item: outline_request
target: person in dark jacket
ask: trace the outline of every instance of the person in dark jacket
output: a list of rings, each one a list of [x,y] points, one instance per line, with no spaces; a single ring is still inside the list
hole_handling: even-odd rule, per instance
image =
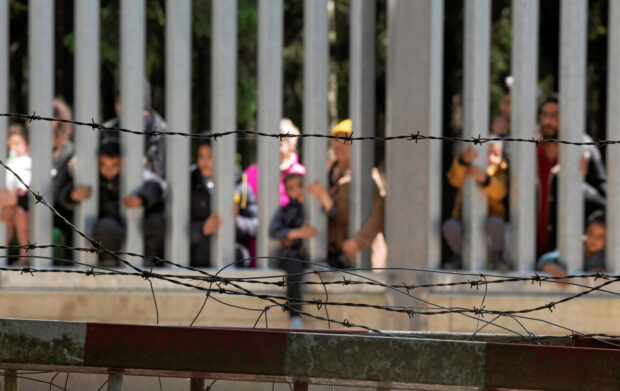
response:
[[[144,132],[146,132],[144,148],[145,164],[146,169],[154,173],[160,178],[165,179],[165,141],[164,137],[151,133],[158,132],[167,132],[168,126],[162,116],[151,107],[151,91],[150,84],[145,79],[144,86],[144,110],[143,114],[144,122]],[[116,128],[120,126],[120,119],[121,111],[120,96],[121,94],[119,90],[116,97],[115,106],[116,117],[106,121],[103,125],[109,128]],[[100,134],[100,145],[104,144],[109,141],[115,141],[120,143],[120,135],[118,131],[112,130],[103,130]]]
[[[145,211],[143,223],[144,243],[144,255],[151,256],[163,257],[164,230],[164,196],[166,185],[162,179],[147,169],[143,170],[143,185],[132,194],[121,199],[120,193],[121,174],[121,159],[119,142],[109,141],[99,146],[99,216],[93,227],[93,237],[107,248],[113,251],[120,251],[124,242],[125,234],[125,224],[121,212],[121,204],[128,209],[144,207]],[[67,190],[63,191],[66,202],[76,203],[90,199],[91,188],[82,185],[75,187],[71,181]],[[99,261],[103,266],[118,266],[118,260],[114,256],[107,254],[101,254]],[[152,266],[147,261],[146,266]]]
[[[190,257],[192,266],[203,267],[210,267],[211,236],[219,231],[222,221],[219,211],[211,211],[211,198],[215,185],[212,179],[213,173],[213,167],[212,148],[210,142],[206,139],[202,139],[199,144],[197,156],[197,163],[191,167],[191,212],[190,235],[191,246]],[[245,244],[249,238],[255,237],[258,226],[258,208],[254,194],[241,174],[237,179],[237,184],[234,196],[235,202],[231,217],[235,219],[236,235],[236,258],[239,262],[236,266],[249,266],[249,253]]]
[[[287,205],[280,207],[270,222],[269,231],[270,238],[280,240],[280,247],[277,254],[280,258],[277,266],[286,271],[287,295],[289,302],[289,312],[291,319],[291,327],[296,328],[302,328],[300,314],[301,306],[299,302],[302,297],[301,290],[302,273],[306,267],[307,258],[303,248],[303,240],[316,236],[316,228],[306,225],[303,206],[305,196],[303,185],[303,175],[295,173],[285,176],[284,183],[286,194],[290,201]]]

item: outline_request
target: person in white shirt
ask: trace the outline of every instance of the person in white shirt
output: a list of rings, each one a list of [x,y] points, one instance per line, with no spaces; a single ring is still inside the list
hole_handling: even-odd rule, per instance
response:
[[[7,166],[17,174],[15,175],[7,170],[5,177],[5,190],[3,192],[5,196],[0,198],[2,209],[0,213],[0,219],[7,225],[7,243],[11,242],[15,235],[20,246],[20,257],[15,263],[16,265],[28,265],[28,260],[26,256],[27,246],[29,242],[29,224],[27,190],[25,185],[29,185],[31,178],[31,170],[32,162],[29,152],[28,137],[25,128],[19,124],[15,124],[10,127],[7,142],[9,153]],[[22,180],[18,180],[17,175]]]

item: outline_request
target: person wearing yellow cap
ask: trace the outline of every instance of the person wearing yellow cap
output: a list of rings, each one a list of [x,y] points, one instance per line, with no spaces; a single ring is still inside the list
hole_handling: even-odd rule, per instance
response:
[[[309,193],[315,196],[328,216],[328,248],[327,261],[330,266],[341,268],[350,267],[358,252],[363,249],[369,247],[377,234],[383,230],[384,220],[384,188],[377,170],[373,169],[372,179],[375,183],[375,189],[371,213],[360,230],[351,237],[348,232],[349,218],[349,186],[351,179],[350,165],[351,145],[344,140],[335,138],[330,141],[334,160],[328,163],[328,186],[327,190],[319,180],[310,184]],[[331,131],[331,136],[342,137],[350,136],[352,132],[352,122],[349,118],[338,123]]]

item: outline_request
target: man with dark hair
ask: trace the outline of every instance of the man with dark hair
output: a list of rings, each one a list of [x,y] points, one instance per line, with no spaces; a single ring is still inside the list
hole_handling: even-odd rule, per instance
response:
[[[163,136],[152,134],[147,134],[145,140],[144,151],[144,155],[146,159],[146,168],[161,178],[165,178],[165,141]],[[161,132],[165,132],[169,129],[167,124],[160,114],[155,111],[151,106],[151,88],[148,80],[144,80],[144,109],[143,113],[144,121],[144,132],[148,133]],[[121,103],[120,105],[121,90],[116,93],[115,107],[116,117],[104,122],[103,126],[110,128],[120,127]],[[120,142],[120,135],[118,131],[110,130],[105,130],[100,133],[100,145],[110,141]]]
[[[121,174],[121,155],[119,142],[109,141],[100,145],[98,154],[99,166],[99,216],[93,227],[93,235],[94,239],[101,242],[104,246],[113,251],[120,251],[124,242],[125,234],[125,224],[121,216],[120,178]],[[145,207],[143,226],[145,248],[144,255],[151,256],[163,257],[164,229],[164,204],[165,182],[155,174],[146,168],[143,172],[143,185],[132,194],[121,199],[125,208],[130,209],[140,207]],[[68,201],[75,203],[87,200],[90,196],[91,191],[89,187],[81,185],[74,189],[72,182],[64,194]],[[116,257],[103,253],[100,257],[100,264],[107,266],[119,266]]]
[[[250,266],[250,255],[246,245],[250,238],[255,237],[258,226],[258,207],[255,196],[245,177],[241,174],[237,178],[237,184],[234,195],[235,201],[233,205],[233,211],[211,211],[211,196],[216,184],[212,181],[213,171],[213,161],[211,144],[207,138],[200,140],[198,148],[196,164],[191,166],[190,170],[191,212],[190,238],[191,244],[191,266],[204,267],[212,266],[210,258],[211,236],[219,231],[223,218],[231,218],[235,220],[236,238],[236,254],[237,266]]]
[[[556,248],[557,200],[557,174],[560,170],[559,163],[559,144],[555,142],[547,142],[537,146],[538,176],[538,210],[537,233],[537,257]],[[581,162],[581,171],[584,177],[584,184],[583,188],[585,203],[585,217],[596,211],[605,209],[606,185],[606,173],[600,152],[596,146],[586,144],[583,148],[583,154]],[[545,140],[557,139],[559,126],[559,100],[556,94],[552,94],[543,101],[539,110],[539,121],[541,137]],[[583,135],[583,142],[590,142],[593,140],[587,135]]]

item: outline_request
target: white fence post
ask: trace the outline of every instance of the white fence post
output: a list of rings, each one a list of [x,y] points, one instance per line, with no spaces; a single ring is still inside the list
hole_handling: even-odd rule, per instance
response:
[[[99,121],[100,62],[99,52],[100,28],[100,0],[81,0],[75,2],[75,114],[75,119],[85,121]],[[98,167],[97,154],[99,133],[87,127],[76,125],[74,135],[76,147],[76,158],[79,163],[75,165],[74,180],[76,185],[89,185],[93,189],[89,200],[78,203],[75,208],[74,221],[76,227],[92,236],[91,229],[98,216]],[[89,243],[78,234],[74,232],[74,246],[83,248],[90,247]],[[82,261],[93,263],[97,261],[96,255],[89,253],[80,253]]]
[[[143,113],[144,109],[145,53],[145,0],[121,0],[121,68],[120,72],[121,82],[121,110],[120,121],[121,127],[140,131],[144,129]],[[131,194],[142,185],[143,160],[144,150],[144,136],[121,133],[122,164],[121,179],[121,197]],[[125,211],[127,232],[125,240],[125,251],[143,254],[143,239],[142,226],[143,208],[127,209],[121,206],[121,210]]]
[[[420,1],[401,0],[388,3],[388,41],[387,73],[386,136],[411,135],[412,130],[420,130],[420,135],[431,136],[441,136],[441,119],[443,31],[443,1]],[[389,244],[387,267],[425,268],[438,266],[440,254],[441,184],[441,144],[431,141],[411,142],[386,142],[387,187],[386,204],[386,239]],[[397,328],[416,328],[423,327],[421,319],[403,320]],[[402,282],[400,273],[389,273],[390,282],[397,284]],[[406,305],[407,299],[394,295],[395,305]]]
[[[282,57],[283,41],[283,0],[259,0],[258,82],[258,131],[265,132],[279,132],[279,126],[282,115],[283,61]],[[267,256],[272,248],[268,230],[270,221],[279,206],[279,180],[280,176],[279,169],[280,157],[278,139],[258,137],[258,164],[260,185],[258,197],[259,201],[259,226],[257,238],[257,256]],[[261,260],[257,263],[263,267],[267,266],[267,261]]]
[[[303,92],[304,96],[302,133],[310,133],[329,134],[328,109],[329,59],[327,0],[304,0],[304,39]],[[304,163],[306,167],[305,183],[309,184],[317,180],[321,182],[327,187],[326,161],[327,157],[327,140],[322,138],[316,138],[303,143]],[[309,197],[306,203],[308,224],[318,229],[315,237],[310,240],[309,251],[310,260],[315,261],[327,258],[327,218],[316,199]]]
[[[190,130],[191,120],[191,0],[167,0],[166,8],[166,116],[170,130],[186,132]],[[189,266],[190,179],[188,166],[190,153],[190,140],[184,137],[173,136],[166,138],[166,178],[168,182],[168,196],[166,202],[166,241],[165,246],[167,260]]]
[[[489,0],[465,0],[464,69],[464,82],[463,103],[464,121],[463,136],[467,138],[480,136],[484,137],[488,134],[489,122],[489,85],[490,63],[490,27],[491,5]],[[486,242],[487,199],[483,189],[469,176],[464,183],[462,209],[463,245],[463,267],[468,270],[478,270],[486,268],[486,257],[487,253]],[[486,149],[483,145],[475,147],[480,153],[474,164],[486,169],[487,158]]]
[[[29,79],[28,83],[29,93],[29,109],[31,113],[36,112],[37,115],[51,117],[53,113],[52,106],[54,87],[54,0],[30,0],[28,4],[29,20],[28,26],[29,46]],[[29,129],[31,154],[34,158],[32,162],[32,170],[31,187],[42,195],[48,203],[53,204],[51,171],[52,165],[52,123],[45,121],[33,121]],[[50,210],[42,204],[38,203],[31,196],[30,207],[30,241],[40,244],[48,244],[52,243],[53,216]],[[34,255],[52,257],[52,249],[35,249]],[[52,264],[49,260],[33,259],[31,265],[45,265]]]
[[[606,212],[607,242],[606,258],[606,271],[613,273],[620,273],[620,148],[614,145],[607,148],[607,158],[608,186]],[[608,84],[607,117],[607,139],[614,140],[620,139],[620,19],[620,6],[618,2],[610,1],[609,8],[608,61]]]
[[[560,60],[560,121],[559,138],[577,142],[583,141],[585,132],[585,94],[586,80],[587,22],[588,2],[584,0],[562,0],[561,5]],[[582,189],[583,179],[580,169],[580,164],[583,148],[561,144],[559,151],[560,170],[558,188],[558,204],[557,235],[558,247],[569,272],[579,271],[583,269],[583,245],[582,241],[583,227],[584,202]]]
[[[237,38],[237,0],[212,0],[212,17],[211,104],[212,128],[214,132],[237,130],[236,100]],[[222,220],[222,227],[212,240],[211,253],[211,266],[218,267],[234,262],[235,254],[235,223],[233,217],[233,208],[235,181],[236,136],[230,135],[219,139],[212,144],[214,161],[214,177],[215,187],[212,211],[218,211]]]
[[[0,112],[8,112],[9,106],[9,0],[0,0]],[[0,150],[0,159],[5,163],[7,159],[6,147],[6,143],[9,119],[5,117],[0,118]],[[9,245],[6,242],[6,227],[4,223],[0,222],[0,245]],[[4,168],[0,168],[0,189],[5,189],[5,176],[8,174]],[[0,265],[7,264],[7,258],[0,258]],[[7,250],[0,250],[0,256],[7,255]]]
[[[107,390],[110,391],[121,391],[122,389],[123,377],[123,373],[119,372],[110,372],[108,375],[108,379]]]
[[[538,46],[538,16],[539,4],[538,0],[514,0],[512,6],[513,41],[512,46],[512,73],[514,81],[511,93],[512,97],[511,136],[528,139],[534,137],[537,122],[536,113]],[[510,147],[510,207],[511,247],[515,270],[522,272],[533,269],[536,258],[536,211],[535,182],[532,178],[537,177],[535,147],[526,143],[512,143]]]
[[[350,4],[350,43],[349,110],[353,126],[354,136],[375,136],[375,34],[376,0],[353,0]],[[351,152],[351,170],[349,224],[349,237],[360,229],[365,219],[369,216],[372,206],[374,187],[370,174],[374,164],[374,143],[370,141],[352,143]],[[360,253],[356,261],[357,267],[369,268],[371,266],[370,251],[366,250]]]
[[[441,136],[441,111],[443,28],[443,1],[417,1],[401,0],[390,3],[388,10],[388,39],[391,43],[388,48],[387,79],[386,136],[411,135],[411,129],[420,130],[420,135]],[[386,238],[388,242],[388,267],[434,267],[439,265],[440,248],[441,186],[441,144],[432,141],[416,142],[386,142],[387,185],[386,212]]]

